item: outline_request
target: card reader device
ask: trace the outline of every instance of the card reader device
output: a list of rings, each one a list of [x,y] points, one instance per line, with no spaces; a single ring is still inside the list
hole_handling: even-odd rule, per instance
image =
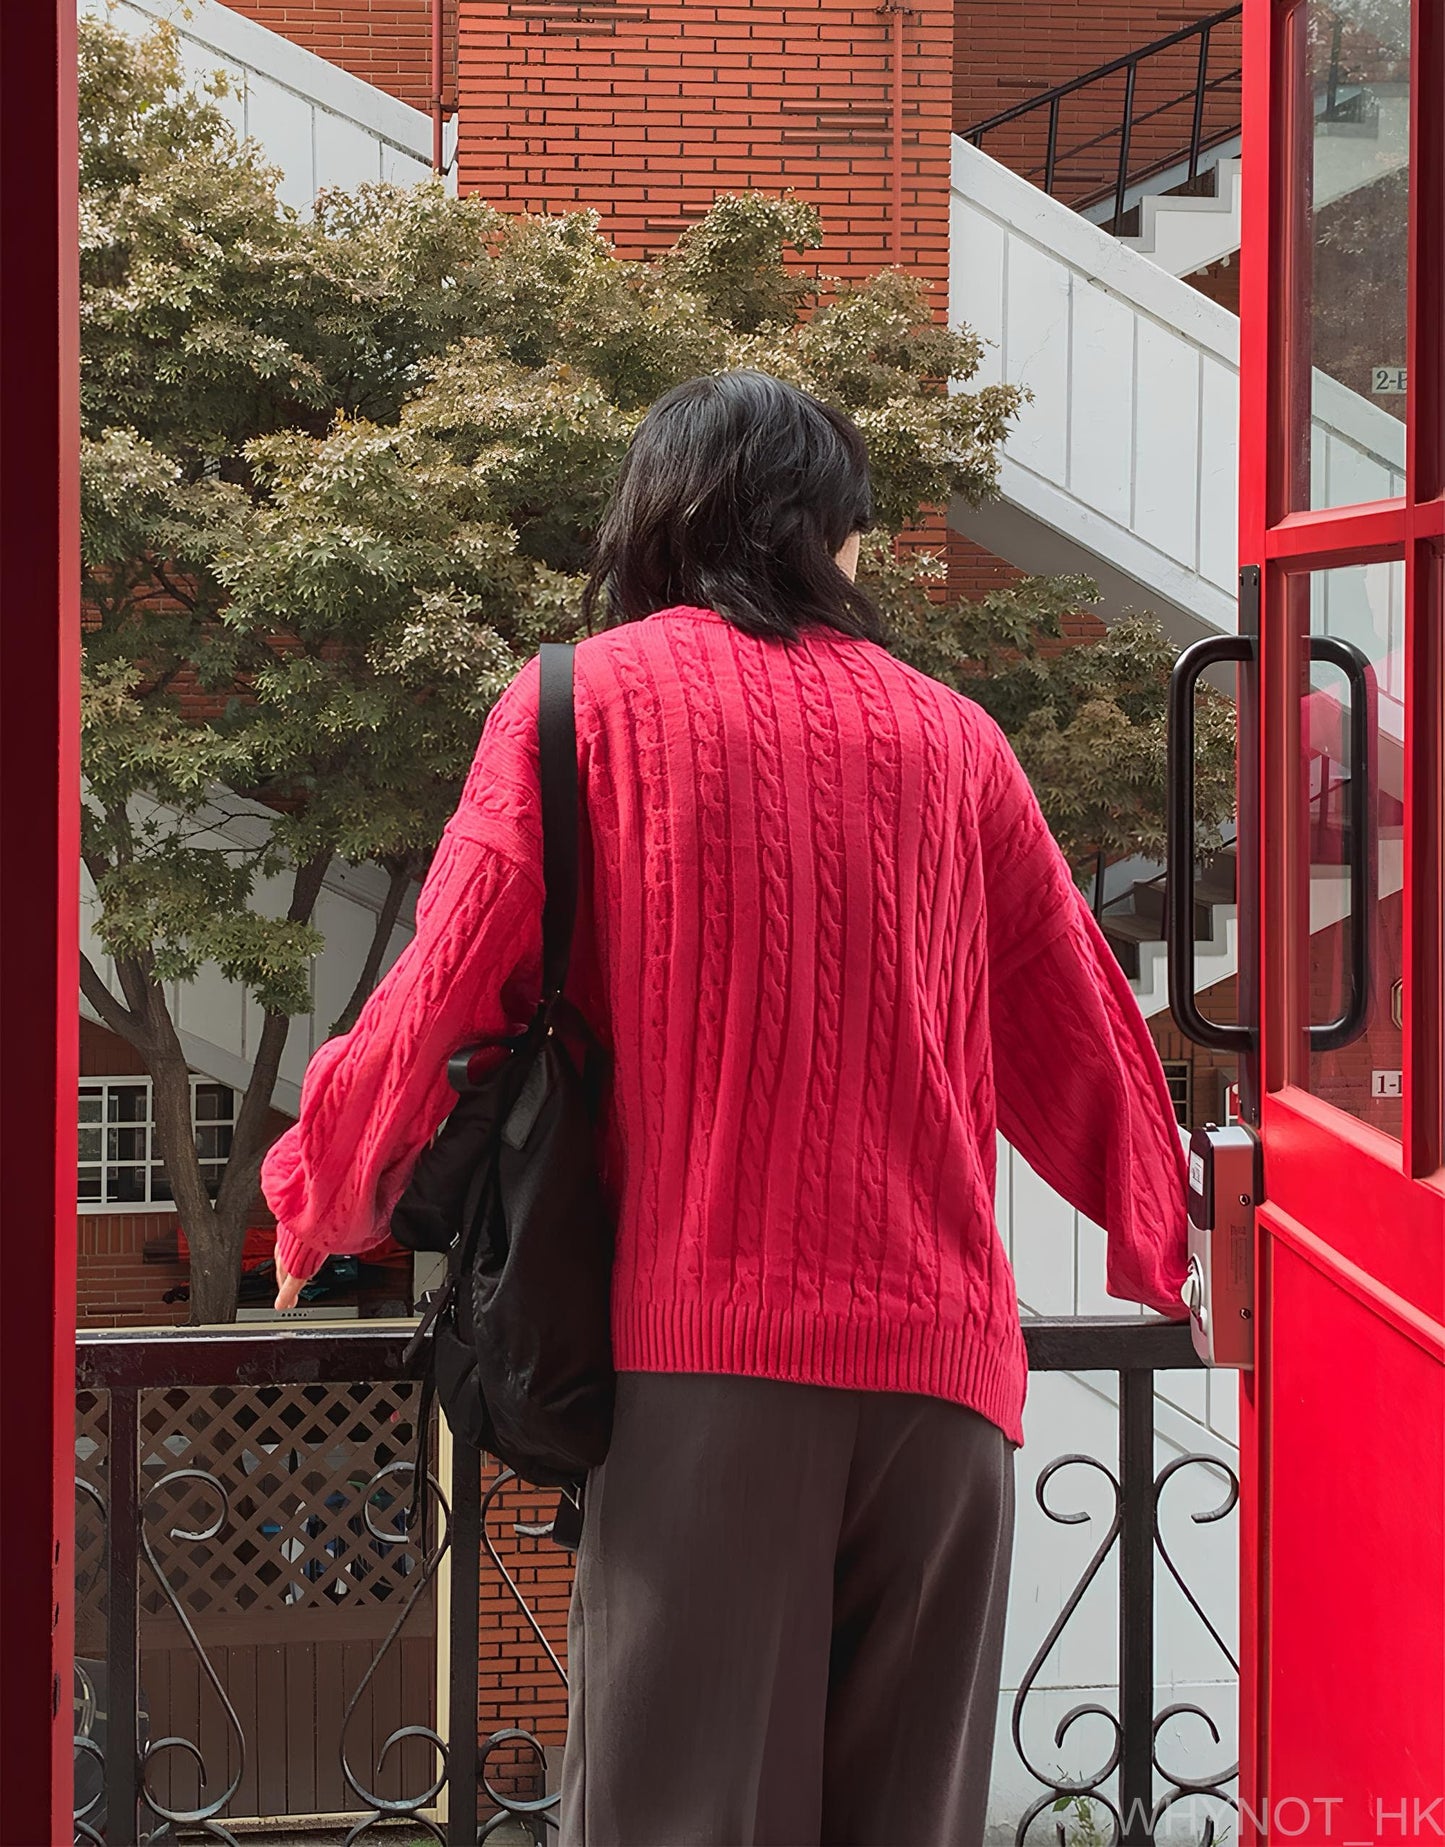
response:
[[[1212,1123],[1194,1132],[1188,1146],[1188,1272],[1180,1294],[1189,1310],[1193,1344],[1202,1361],[1216,1367],[1252,1368],[1254,1345],[1253,1291],[1254,1213],[1262,1195],[1260,1145],[1256,1134],[1243,1124],[1220,1128]]]

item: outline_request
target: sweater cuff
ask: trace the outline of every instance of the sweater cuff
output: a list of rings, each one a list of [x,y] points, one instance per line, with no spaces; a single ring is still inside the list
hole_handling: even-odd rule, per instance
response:
[[[303,1242],[284,1226],[277,1226],[276,1259],[278,1267],[285,1270],[288,1276],[304,1281],[313,1278],[332,1253],[325,1249]]]

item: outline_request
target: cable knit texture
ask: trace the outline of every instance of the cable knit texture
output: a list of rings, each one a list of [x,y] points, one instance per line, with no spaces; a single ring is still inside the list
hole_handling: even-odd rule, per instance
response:
[[[996,1126],[1055,1190],[1107,1231],[1106,1290],[1180,1319],[1185,1257],[1184,1162],[1162,1068],[1131,991],[1072,880],[1009,744],[983,709],[870,644],[814,628],[795,646],[745,637],[713,611],[679,607],[581,641],[576,656],[578,744],[585,813],[581,905],[568,990],[614,1053],[614,1079],[604,1127],[604,1177],[618,1219],[612,1327],[619,1369],[723,1372],[934,1395],[973,1406],[1020,1444],[1027,1372],[1013,1276],[993,1215]],[[262,1177],[286,1268],[306,1276],[331,1252],[357,1252],[380,1240],[417,1157],[450,1107],[444,1064],[457,1043],[525,1020],[539,988],[542,887],[534,658],[497,702],[418,902],[416,934],[347,1034],[320,1047],[305,1075],[300,1119],[270,1150]]]

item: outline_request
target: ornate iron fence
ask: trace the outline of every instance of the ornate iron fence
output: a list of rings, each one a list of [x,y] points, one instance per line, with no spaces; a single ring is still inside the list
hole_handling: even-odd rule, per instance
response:
[[[436,1841],[475,1843],[508,1828],[545,1842],[556,1835],[559,1740],[565,1729],[565,1615],[569,1556],[548,1544],[547,1502],[474,1451],[453,1445],[444,1478],[427,1482],[422,1522],[406,1530],[415,1459],[417,1387],[404,1368],[405,1325],[82,1334],[78,1352],[76,1840],[121,1845],[199,1836],[230,1842],[229,1821],[305,1810],[350,1816],[348,1840],[374,1839],[377,1824],[407,1817]],[[1035,1493],[1049,1519],[1074,1525],[1091,1516],[1053,1507],[1046,1493],[1064,1471],[1084,1469],[1110,1483],[1113,1510],[1093,1555],[1037,1650],[1012,1702],[1014,1746],[1041,1790],[1017,1823],[1017,1842],[1070,1838],[1056,1811],[1072,1810],[1074,1839],[1149,1842],[1185,1796],[1232,1808],[1233,1764],[1206,1780],[1172,1773],[1159,1761],[1160,1728],[1189,1713],[1220,1738],[1212,1717],[1192,1704],[1156,1705],[1154,1629],[1156,1558],[1173,1577],[1226,1658],[1230,1651],[1180,1575],[1159,1528],[1160,1495],[1185,1466],[1220,1469],[1225,1491],[1196,1521],[1222,1521],[1236,1505],[1237,1482],[1216,1456],[1180,1455],[1155,1472],[1154,1372],[1194,1365],[1187,1327],[1132,1318],[1028,1320],[1024,1324],[1032,1369],[1118,1375],[1118,1472],[1093,1455],[1059,1455],[1038,1472]],[[1064,1778],[1035,1767],[1023,1731],[1048,1660],[1088,1590],[1118,1553],[1118,1713],[1095,1701],[1074,1706],[1054,1729],[1056,1745],[1085,1714],[1104,1721],[1114,1742],[1092,1774]],[[1206,1816],[1197,1840],[1210,1847],[1215,1827]],[[438,1649],[449,1668],[439,1703]]]

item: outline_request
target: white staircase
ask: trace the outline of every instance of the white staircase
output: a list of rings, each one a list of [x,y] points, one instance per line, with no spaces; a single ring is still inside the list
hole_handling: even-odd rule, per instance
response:
[[[1155,194],[1144,197],[1139,204],[1140,228],[1138,235],[1121,237],[1116,241],[1148,258],[1172,276],[1189,276],[1239,251],[1241,238],[1241,160],[1236,156],[1218,161],[1213,168],[1215,191],[1212,195]]]
[[[989,344],[976,383],[1015,382],[1033,394],[1003,451],[999,495],[977,508],[956,501],[948,513],[955,528],[1020,568],[1038,572],[1084,571],[1097,581],[1106,621],[1132,609],[1153,611],[1178,644],[1236,627],[1238,326],[1236,316],[958,137],[953,142],[950,247],[950,320],[972,326]],[[1392,497],[1403,491],[1404,424],[1316,371],[1312,455],[1319,504]]]
[[[217,71],[225,75],[227,92],[217,99],[240,137],[253,139],[267,159],[281,169],[280,197],[304,212],[323,186],[353,187],[370,180],[410,184],[430,177],[433,127],[429,116],[215,0],[81,0],[81,11],[108,18],[120,28],[138,37],[164,22],[176,31],[181,64],[189,81],[202,88]],[[455,121],[448,125],[448,151],[455,145]]]

